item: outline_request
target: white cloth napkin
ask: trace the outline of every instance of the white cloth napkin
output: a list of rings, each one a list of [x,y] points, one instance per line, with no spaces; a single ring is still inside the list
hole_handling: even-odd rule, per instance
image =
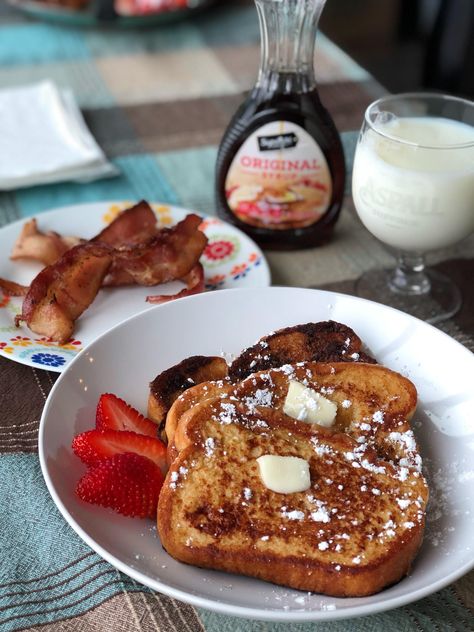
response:
[[[33,185],[63,181],[78,181],[85,182],[100,178],[113,176],[119,173],[117,169],[107,161],[104,154],[89,131],[70,90],[59,90],[51,81],[44,81],[37,84],[0,90],[0,190],[6,190]]]

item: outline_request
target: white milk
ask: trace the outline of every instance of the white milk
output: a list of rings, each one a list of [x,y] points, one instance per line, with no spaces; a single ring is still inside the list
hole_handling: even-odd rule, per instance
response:
[[[369,231],[383,242],[393,247],[411,251],[418,250],[423,251],[441,248],[454,244],[474,231],[474,146],[451,148],[447,146],[474,142],[474,126],[442,118],[420,117],[408,117],[381,124],[376,128],[382,131],[384,137],[369,128],[357,148],[352,181],[354,203],[361,220]],[[390,140],[387,136],[430,147],[426,148]]]

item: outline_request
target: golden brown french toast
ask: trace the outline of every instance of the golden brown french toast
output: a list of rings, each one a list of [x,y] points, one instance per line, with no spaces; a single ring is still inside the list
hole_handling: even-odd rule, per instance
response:
[[[169,464],[173,461],[177,454],[177,450],[174,441],[176,429],[183,415],[197,404],[200,404],[208,401],[219,395],[224,395],[232,390],[233,386],[229,380],[212,381],[202,382],[194,386],[189,388],[180,394],[171,406],[166,416],[165,429],[166,438],[168,443],[167,459]]]
[[[170,462],[183,447],[182,439],[186,432],[186,425],[199,410],[200,403],[220,394],[238,400],[251,411],[267,408],[283,411],[291,380],[300,383],[320,394],[337,405],[335,420],[331,428],[333,432],[346,432],[360,444],[365,443],[375,448],[380,457],[408,467],[421,468],[421,460],[410,423],[416,408],[417,398],[416,389],[412,382],[398,373],[380,365],[359,363],[324,363],[304,362],[256,373],[231,387],[228,382],[202,384],[182,394],[171,408],[172,422],[167,427]]]
[[[360,444],[348,435],[295,420],[275,409],[260,407],[252,409],[242,402],[218,396],[199,405],[186,426],[181,450],[168,472],[160,497],[158,509],[158,526],[161,542],[170,555],[183,562],[255,577],[293,588],[336,596],[363,596],[372,594],[399,580],[408,572],[422,540],[428,491],[422,475],[415,468],[407,468],[381,460],[368,444]],[[273,492],[263,481],[257,459],[263,455],[299,457],[309,464],[310,488],[292,493]]]
[[[362,351],[362,342],[352,329],[334,321],[325,321],[316,323],[308,323],[279,330],[263,338],[253,346],[246,349],[228,366],[222,357],[192,356],[160,373],[151,383],[148,404],[148,417],[157,423],[163,431],[164,419],[173,403],[181,393],[200,382],[222,380],[229,376],[230,380],[236,382],[257,371],[300,361],[315,361],[366,362],[375,363],[375,360]],[[166,436],[162,431],[163,440]]]
[[[222,357],[216,356],[204,356],[198,355],[187,358],[159,374],[150,384],[147,415],[152,420],[160,426],[160,433],[164,434],[164,424],[166,415],[172,404],[182,392],[195,384],[210,380],[218,380],[227,377],[228,371],[228,365]]]
[[[376,361],[362,350],[362,342],[352,329],[345,325],[334,321],[323,321],[315,323],[308,323],[281,329],[262,338],[254,345],[244,350],[232,363],[229,369],[229,376],[232,381],[238,381],[255,372],[284,365],[302,361],[333,362],[355,362],[376,363]]]

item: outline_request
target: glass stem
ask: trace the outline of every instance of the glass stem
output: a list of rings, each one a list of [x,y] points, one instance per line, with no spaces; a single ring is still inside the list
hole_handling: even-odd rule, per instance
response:
[[[389,285],[392,291],[400,294],[411,295],[423,295],[429,293],[431,286],[430,281],[425,271],[425,264],[424,255],[417,253],[399,252],[397,256],[397,265],[389,280]]]

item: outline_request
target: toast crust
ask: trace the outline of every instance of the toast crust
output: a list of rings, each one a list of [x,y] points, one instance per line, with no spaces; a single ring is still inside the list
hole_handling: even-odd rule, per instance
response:
[[[341,597],[370,595],[399,580],[407,573],[422,540],[428,489],[422,476],[417,470],[394,465],[380,459],[371,447],[359,443],[347,435],[300,422],[271,409],[250,410],[232,398],[217,397],[199,405],[186,427],[187,445],[182,449],[169,470],[160,497],[158,509],[158,528],[162,544],[171,556],[186,563],[253,576],[289,587]],[[310,464],[311,490],[292,494],[278,494],[266,488],[260,478],[256,458],[263,454],[304,457]]]
[[[229,381],[221,380],[213,381],[202,382],[194,386],[189,388],[179,395],[170,408],[166,417],[165,430],[167,441],[167,457],[168,463],[172,462],[178,453],[174,439],[177,428],[181,418],[192,408],[196,405],[210,400],[219,395],[224,395],[232,391],[233,386]]]

